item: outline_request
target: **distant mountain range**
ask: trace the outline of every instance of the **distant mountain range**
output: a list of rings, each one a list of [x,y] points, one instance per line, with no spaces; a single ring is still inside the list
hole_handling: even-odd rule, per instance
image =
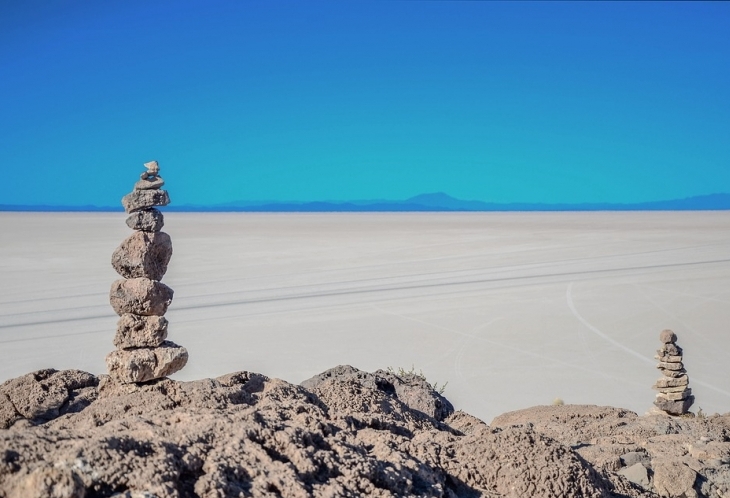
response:
[[[628,211],[679,211],[702,210],[730,210],[730,193],[722,193],[690,197],[682,199],[635,203],[570,203],[560,204],[538,203],[491,203],[479,201],[464,201],[440,192],[420,195],[402,201],[374,200],[347,201],[343,202],[318,201],[312,202],[243,201],[212,205],[172,205],[165,208],[166,211],[181,212],[426,212],[449,211]],[[76,206],[49,206],[39,205],[29,206],[0,204],[0,211],[34,211],[38,212],[81,211],[121,211],[122,207]]]

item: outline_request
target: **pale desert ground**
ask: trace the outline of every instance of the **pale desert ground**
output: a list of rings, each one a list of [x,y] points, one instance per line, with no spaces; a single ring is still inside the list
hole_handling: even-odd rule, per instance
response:
[[[562,399],[567,403],[611,405],[645,413],[655,396],[650,387],[659,375],[653,358],[661,329],[672,328],[678,335],[698,407],[707,413],[730,412],[730,212],[615,213],[408,213],[326,214],[166,213],[165,231],[173,237],[174,253],[165,281],[176,293],[168,314],[170,339],[188,348],[191,361],[174,378],[187,381],[245,369],[297,383],[337,364],[350,364],[364,370],[416,366],[431,382],[448,383],[444,394],[456,407],[488,421],[500,413]],[[0,382],[39,368],[80,369],[97,374],[105,372],[104,357],[111,350],[116,318],[107,300],[111,282],[119,277],[110,266],[111,251],[129,234],[124,213],[6,213],[0,213]]]

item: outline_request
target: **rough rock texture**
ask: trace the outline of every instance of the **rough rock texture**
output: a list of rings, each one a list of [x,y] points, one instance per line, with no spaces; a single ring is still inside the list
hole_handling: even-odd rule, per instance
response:
[[[311,390],[247,371],[193,382],[160,379],[141,384],[122,384],[105,375],[100,380],[83,373],[91,387],[69,387],[68,378],[78,378],[82,373],[45,371],[9,381],[17,396],[23,397],[22,386],[36,393],[39,381],[59,399],[69,400],[85,389],[94,391],[82,410],[64,410],[36,419],[19,418],[10,429],[0,431],[0,498],[49,496],[78,498],[293,497],[546,497],[646,498],[660,496],[727,496],[730,471],[730,414],[706,419],[675,418],[664,415],[639,417],[633,412],[609,407],[575,406],[538,407],[499,416],[491,426],[458,410],[440,421],[406,405],[397,395],[396,385],[411,386],[413,399],[430,399],[434,394],[425,382],[419,387],[389,372],[391,387],[373,380],[386,378],[382,373],[368,374],[344,366],[319,377]],[[644,476],[640,467],[629,471],[622,461],[645,466],[649,491],[632,483],[621,474]]]
[[[164,215],[158,210],[153,208],[151,209],[134,212],[126,219],[126,223],[129,228],[140,231],[153,232],[160,231],[164,225]]]
[[[568,446],[529,427],[490,428],[480,420],[458,411],[440,421],[406,405],[391,387],[371,383],[374,378],[348,368],[353,375],[322,378],[311,391],[279,380],[245,372],[187,383],[162,378],[145,384],[121,384],[105,376],[96,389],[97,399],[81,412],[64,415],[40,425],[20,421],[8,430],[0,432],[0,495],[4,498],[24,496],[53,496],[48,489],[60,489],[56,496],[88,497],[133,496],[178,497],[354,497],[365,496],[388,497],[511,497],[534,496],[557,497],[652,497],[615,474],[615,483],[597,471]],[[413,399],[429,399],[430,389],[394,375],[390,383],[428,391],[418,394],[412,391]]]
[[[117,332],[114,340],[114,344],[117,348],[124,349],[142,347],[155,347],[161,345],[167,337],[168,320],[161,316],[143,316],[131,314],[123,314],[117,323]]]
[[[110,304],[118,315],[129,313],[140,315],[164,315],[173,298],[173,290],[161,282],[144,278],[135,278],[133,279],[123,279],[113,282],[110,292]]]
[[[684,375],[679,377],[664,377],[658,380],[653,387],[656,388],[670,388],[674,387],[687,386],[689,382],[689,379],[687,375]]]
[[[168,332],[168,321],[162,317],[171,303],[173,296],[173,290],[159,281],[164,277],[173,252],[171,239],[166,233],[159,231],[163,223],[163,217],[160,211],[151,207],[169,203],[168,193],[158,189],[165,184],[159,173],[159,164],[155,160],[144,164],[146,171],[142,173],[132,192],[121,199],[126,211],[131,213],[126,223],[136,231],[124,240],[112,254],[111,262],[114,269],[125,279],[113,282],[110,293],[110,302],[115,311],[122,317],[118,323],[114,343],[118,349],[107,356],[106,361],[110,377],[119,383],[144,382],[169,375],[184,367],[188,359],[188,350],[165,340]]]
[[[657,397],[654,402],[654,405],[658,408],[670,414],[682,414],[687,413],[689,409],[695,400],[694,396],[690,395],[681,399],[671,399],[667,394],[664,398]]]
[[[164,206],[170,203],[169,195],[166,190],[134,190],[123,197],[122,202],[124,208],[127,213],[133,213],[133,212],[157,206]]]
[[[0,429],[7,429],[16,421],[22,419],[37,421],[49,420],[57,417],[62,414],[80,411],[93,401],[96,397],[97,378],[91,374],[76,370],[59,371],[51,369],[37,371],[8,381],[0,385]]]
[[[628,467],[639,463],[645,466],[650,483],[649,490],[659,495],[676,498],[730,496],[730,415],[695,418],[689,416],[673,417],[663,414],[640,416],[627,410],[608,407],[566,405],[535,407],[501,415],[492,421],[491,429],[519,426],[529,428],[567,445],[613,483],[617,483],[617,473],[626,473]]]
[[[125,239],[113,253],[111,262],[114,269],[123,277],[129,279],[142,277],[153,280],[161,280],[166,272],[173,251],[170,236],[163,232],[150,232],[136,231],[126,239]]]
[[[381,370],[371,373],[365,372],[346,365],[335,367],[302,382],[302,386],[310,390],[314,389],[324,382],[332,380],[344,381],[354,379],[360,384],[372,389],[378,389],[393,394],[411,409],[419,411],[438,420],[443,420],[454,412],[454,408],[448,400],[433,390],[423,377],[412,373],[401,377],[392,372]]]
[[[665,497],[676,497],[693,498],[697,496],[694,486],[697,476],[696,472],[683,462],[667,459],[658,459],[653,462],[654,478],[654,486],[658,495]]]
[[[106,356],[106,363],[110,375],[122,383],[143,382],[171,375],[184,367],[188,360],[188,353],[186,349],[170,341],[165,341],[159,347],[122,350],[114,350]]]

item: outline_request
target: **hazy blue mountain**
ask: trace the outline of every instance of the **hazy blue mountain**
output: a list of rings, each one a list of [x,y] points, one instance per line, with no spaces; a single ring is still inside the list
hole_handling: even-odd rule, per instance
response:
[[[188,211],[203,212],[397,212],[462,211],[628,211],[632,210],[643,211],[730,210],[730,193],[720,193],[673,200],[623,204],[617,203],[593,203],[563,204],[529,203],[490,203],[479,201],[466,201],[454,198],[443,192],[418,195],[402,201],[375,200],[295,202],[257,201],[239,201],[207,206],[195,205],[173,205],[165,207],[165,211],[184,212]],[[0,211],[121,211],[122,207],[74,206],[32,206],[0,205]]]

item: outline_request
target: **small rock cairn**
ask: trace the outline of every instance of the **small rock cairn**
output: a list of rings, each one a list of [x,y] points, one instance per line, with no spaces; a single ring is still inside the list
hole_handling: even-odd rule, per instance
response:
[[[694,400],[689,384],[689,379],[683,364],[682,348],[676,345],[677,336],[672,330],[663,330],[660,335],[662,346],[657,352],[655,358],[659,360],[657,367],[663,375],[652,387],[658,391],[654,405],[661,410],[672,415],[681,415],[687,413]]]
[[[172,245],[169,235],[160,231],[164,223],[162,213],[154,206],[164,206],[170,203],[168,192],[160,189],[165,183],[159,175],[159,167],[156,161],[145,163],[147,171],[142,174],[132,192],[123,197],[122,203],[129,216],[125,222],[134,232],[112,253],[112,266],[124,278],[113,282],[110,293],[110,304],[120,317],[113,343],[118,348],[107,355],[106,361],[110,377],[123,383],[139,383],[168,376],[184,367],[188,359],[188,353],[186,349],[166,340],[168,323],[164,316],[173,298],[173,290],[161,282],[172,254]]]

